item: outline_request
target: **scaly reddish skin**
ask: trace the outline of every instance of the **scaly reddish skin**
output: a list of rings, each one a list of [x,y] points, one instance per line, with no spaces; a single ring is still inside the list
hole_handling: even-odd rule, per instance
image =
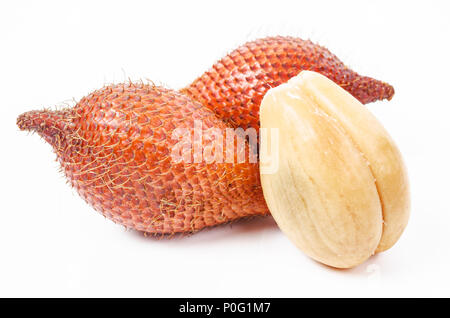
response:
[[[208,138],[208,129],[213,127],[225,130],[228,126],[216,117],[213,112],[180,93],[160,87],[140,84],[122,84],[103,88],[82,99],[74,108],[60,111],[31,111],[20,116],[17,121],[19,128],[36,132],[52,145],[65,174],[72,185],[86,201],[108,218],[127,227],[149,233],[161,233],[194,232],[208,226],[213,226],[247,216],[269,214],[262,194],[257,163],[174,163],[171,158],[171,151],[179,139],[171,139],[174,128],[185,128],[192,134],[195,120],[201,121],[204,129],[203,147],[210,147],[213,139]]]
[[[318,72],[326,76],[345,89],[364,104],[379,100],[386,99],[390,100],[394,94],[394,88],[388,84],[369,77],[361,76],[349,69],[333,54],[325,48],[308,41],[297,38],[277,36],[260,39],[247,43],[236,49],[220,60],[209,70],[181,91],[214,111],[217,116],[234,127],[241,127],[245,129],[249,127],[259,129],[259,109],[260,103],[267,90],[286,82],[303,70],[310,70]]]

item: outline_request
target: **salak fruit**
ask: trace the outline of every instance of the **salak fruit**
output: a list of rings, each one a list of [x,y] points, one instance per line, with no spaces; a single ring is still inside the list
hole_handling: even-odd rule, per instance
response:
[[[277,36],[260,39],[247,43],[236,49],[213,65],[210,69],[181,91],[214,111],[217,116],[234,127],[241,127],[245,129],[249,127],[259,129],[259,109],[262,98],[269,89],[283,83],[303,70],[310,70],[323,74],[346,90],[364,104],[379,100],[386,99],[390,100],[394,94],[394,90],[391,85],[356,73],[347,67],[333,54],[329,50],[310,41],[292,37]]]
[[[360,76],[346,68],[338,59],[324,48],[299,39],[278,37],[251,42],[231,53],[191,85],[179,92],[151,85],[129,83],[107,86],[83,98],[75,107],[57,111],[31,111],[19,116],[17,123],[20,129],[36,132],[52,145],[67,179],[83,198],[97,210],[113,221],[143,232],[166,234],[195,232],[205,227],[217,225],[244,217],[269,214],[261,188],[258,163],[235,159],[243,150],[236,145],[244,143],[244,153],[256,153],[255,147],[247,143],[245,135],[237,134],[235,146],[217,151],[213,129],[259,127],[259,107],[261,99],[269,88],[281,84],[304,69],[314,69],[333,79],[364,103],[393,97],[393,88],[389,85],[370,78]],[[222,152],[226,158],[231,151],[232,161],[195,160],[194,150],[183,153],[192,159],[174,163],[172,155],[180,145],[174,135],[175,129],[185,129],[184,134],[191,137],[192,143],[185,139],[185,146],[198,145],[213,157]],[[195,138],[195,122],[201,122],[203,138]]]
[[[279,136],[278,169],[275,173],[261,174],[261,181],[265,199],[272,215],[283,232],[301,249],[314,259],[331,266],[343,268],[356,266],[375,253],[388,249],[398,240],[408,221],[410,204],[407,174],[399,151],[387,132],[371,113],[356,99],[326,77],[314,72],[304,71],[284,84],[269,91],[264,97],[261,107],[261,128],[277,128]],[[265,153],[261,151],[261,164],[266,161]],[[261,147],[266,147],[265,139],[261,139]]]
[[[208,109],[175,91],[151,85],[130,83],[105,87],[82,99],[74,108],[60,111],[31,111],[18,117],[18,128],[36,132],[52,145],[64,172],[72,185],[84,199],[105,216],[125,226],[149,233],[161,233],[194,232],[206,227],[228,222],[242,217],[268,213],[261,189],[257,162],[230,163],[208,162],[194,158],[188,140],[185,148],[180,148],[181,155],[191,157],[176,164],[172,157],[175,146],[180,147],[179,139],[173,137],[175,128],[195,139],[196,147],[210,151],[213,160],[218,150],[214,146],[213,127],[223,131],[228,127]],[[196,121],[202,125],[201,139],[194,135]],[[238,149],[232,155],[238,156]]]

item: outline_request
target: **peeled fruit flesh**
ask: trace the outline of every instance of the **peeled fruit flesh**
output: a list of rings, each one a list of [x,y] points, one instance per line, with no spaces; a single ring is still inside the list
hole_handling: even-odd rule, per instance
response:
[[[264,174],[263,164],[268,161],[266,152],[260,151],[261,182],[265,200],[272,215],[281,229],[298,247],[315,260],[336,268],[351,268],[363,262],[375,253],[383,251],[394,245],[406,226],[409,217],[410,201],[407,174],[400,152],[387,132],[374,116],[354,97],[323,75],[309,71],[304,71],[286,83],[269,90],[262,101],[260,112],[261,127],[278,129],[278,170]],[[261,141],[261,149],[275,147],[267,144],[271,138]]]

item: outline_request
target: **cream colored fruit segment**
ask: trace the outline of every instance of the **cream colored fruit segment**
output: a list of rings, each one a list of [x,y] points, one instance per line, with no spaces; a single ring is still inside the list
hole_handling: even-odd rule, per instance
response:
[[[379,252],[386,250],[393,246],[399,238],[406,226],[409,218],[410,208],[410,200],[409,187],[406,169],[399,151],[389,134],[374,116],[355,98],[326,77],[317,73],[307,71],[294,78],[290,84],[300,89],[301,94],[306,96],[328,115],[336,119],[368,161],[372,172],[375,178],[383,212],[383,234],[377,250]]]
[[[367,161],[335,119],[329,116],[307,97],[291,81],[271,90],[265,95],[260,112],[261,128],[279,128],[279,168],[275,174],[262,174],[261,179],[264,195],[271,213],[282,230],[298,247],[314,259],[331,266],[342,268],[353,267],[363,262],[375,252],[382,233],[382,210],[375,183]]]
[[[367,109],[347,92],[327,78],[317,73],[306,71],[286,83],[268,91],[261,104],[260,117],[262,128],[279,128],[279,170],[273,174],[261,174],[262,187],[269,209],[282,230],[296,245],[314,259],[331,266],[345,268],[355,266],[365,260],[376,251],[382,251],[390,247],[397,241],[406,225],[409,215],[409,191],[406,171],[399,151],[383,127]],[[261,151],[261,162],[265,161],[264,155]]]

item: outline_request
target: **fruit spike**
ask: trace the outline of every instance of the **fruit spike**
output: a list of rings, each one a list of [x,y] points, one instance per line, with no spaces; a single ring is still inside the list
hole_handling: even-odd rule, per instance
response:
[[[261,39],[247,43],[233,51],[219,61],[208,71],[198,78],[190,85],[181,91],[214,111],[219,117],[234,127],[241,127],[245,129],[249,127],[259,129],[259,109],[262,98],[269,89],[284,83],[304,70],[310,70],[323,74],[346,90],[364,104],[379,100],[386,99],[390,100],[394,94],[393,86],[369,77],[361,76],[349,69],[333,54],[325,48],[308,41],[297,38],[277,36]]]
[[[184,128],[193,135],[194,120],[201,121],[203,129],[203,146],[206,150],[212,142],[208,132],[211,127],[225,130],[228,126],[216,117],[213,112],[184,95],[172,90],[150,85],[129,83],[109,86],[94,92],[80,101],[74,108],[57,111],[30,111],[18,117],[17,124],[20,129],[36,132],[53,146],[63,171],[72,185],[85,200],[106,217],[125,226],[149,233],[170,234],[180,232],[195,232],[207,226],[213,226],[247,216],[269,214],[263,197],[259,176],[259,167],[257,163],[226,163],[186,162],[174,163],[170,155],[178,140],[171,137],[174,128]],[[237,136],[239,140],[249,147],[243,137]]]

